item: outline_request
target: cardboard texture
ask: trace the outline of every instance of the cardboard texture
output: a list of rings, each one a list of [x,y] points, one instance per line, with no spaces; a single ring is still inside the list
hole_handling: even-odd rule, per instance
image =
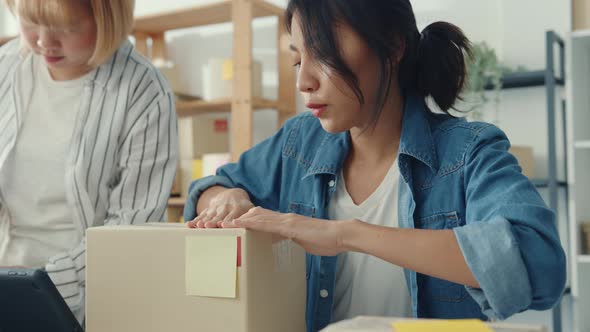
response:
[[[292,243],[288,259],[290,263],[276,269],[277,259],[270,235],[238,229],[188,229],[185,225],[171,224],[148,224],[140,226],[97,227],[89,229],[87,233],[86,332],[159,332],[163,331],[252,332],[305,332],[305,256],[303,250]],[[209,297],[187,295],[187,288],[191,283],[214,279],[215,271],[221,267],[238,272],[225,280],[235,281],[235,298]],[[188,250],[199,250],[205,247],[212,249],[209,254],[226,250],[218,262],[202,258],[203,252],[185,254]],[[196,278],[187,283],[187,273]],[[219,289],[208,295],[221,295]],[[241,250],[236,250],[239,236]],[[224,293],[228,288],[224,286],[220,288]]]
[[[161,61],[154,61],[154,64],[159,71],[164,75],[169,83],[172,91],[176,93],[187,94],[186,88],[186,84],[182,84],[181,75],[179,68],[175,64],[171,62]]]
[[[183,118],[179,120],[179,146],[181,158],[190,160],[202,158],[203,155],[209,153],[223,153],[229,151],[229,130],[228,119],[223,116],[201,115],[189,118]]]
[[[535,162],[534,155],[532,147],[526,146],[512,146],[509,151],[511,153],[517,158],[518,162],[522,169],[522,173],[530,179],[535,178]]]
[[[179,185],[178,191],[183,196],[187,195],[189,186],[192,181],[203,176],[202,171],[202,159],[204,154],[228,153],[230,144],[229,141],[229,128],[227,116],[219,115],[200,115],[193,117],[179,119],[178,123],[179,127],[179,149],[180,153],[179,170],[176,175],[178,179]]]

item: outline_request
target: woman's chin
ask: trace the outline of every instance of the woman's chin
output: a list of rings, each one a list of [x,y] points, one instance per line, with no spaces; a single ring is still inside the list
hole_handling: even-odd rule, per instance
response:
[[[331,134],[337,134],[345,131],[349,129],[343,128],[340,126],[335,125],[335,124],[330,121],[324,119],[320,119],[320,123],[323,129],[327,132]]]

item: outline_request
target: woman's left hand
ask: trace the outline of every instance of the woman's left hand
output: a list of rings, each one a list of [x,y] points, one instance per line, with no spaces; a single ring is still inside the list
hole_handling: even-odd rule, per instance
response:
[[[343,228],[348,222],[344,221],[326,220],[311,218],[291,213],[285,214],[268,210],[260,207],[251,208],[246,214],[232,221],[224,222],[221,227],[228,228],[234,228],[238,227],[243,228],[270,233],[285,238],[291,239],[302,247],[309,253],[321,256],[334,256],[345,251],[343,240]]]

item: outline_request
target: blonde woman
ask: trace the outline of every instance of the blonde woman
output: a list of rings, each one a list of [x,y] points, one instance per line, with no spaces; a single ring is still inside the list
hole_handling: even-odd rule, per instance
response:
[[[173,95],[164,79],[145,59],[135,52],[127,38],[133,26],[134,0],[5,0],[7,6],[17,18],[20,26],[20,38],[0,48],[0,266],[44,267],[68,304],[80,321],[84,314],[85,254],[85,230],[90,227],[106,225],[135,224],[162,220],[177,164],[177,132]]]

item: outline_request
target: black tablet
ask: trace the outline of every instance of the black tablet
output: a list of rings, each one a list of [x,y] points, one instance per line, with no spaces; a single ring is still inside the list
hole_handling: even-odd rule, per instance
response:
[[[77,332],[84,331],[45,271],[37,269],[22,269],[0,268],[0,332]]]

